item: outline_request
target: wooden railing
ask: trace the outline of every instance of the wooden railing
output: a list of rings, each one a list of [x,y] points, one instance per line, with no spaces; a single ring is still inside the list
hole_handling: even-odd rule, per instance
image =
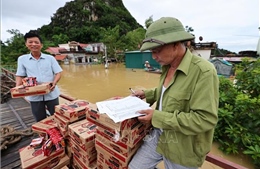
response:
[[[217,166],[221,167],[225,169],[249,169],[245,167],[244,167],[233,162],[227,160],[221,157],[214,155],[210,153],[208,153],[206,157],[206,161],[207,161]],[[4,68],[1,68],[2,72],[2,75],[4,75],[14,82],[15,85],[15,74],[11,72]],[[68,96],[61,94],[60,97],[68,101],[72,101],[75,100],[75,99],[69,96]]]

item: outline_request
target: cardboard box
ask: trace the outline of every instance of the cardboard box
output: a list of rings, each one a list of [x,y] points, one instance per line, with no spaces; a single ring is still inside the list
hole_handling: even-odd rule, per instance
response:
[[[68,130],[68,125],[70,124],[69,120],[68,120],[62,116],[57,113],[54,113],[54,120],[57,124],[59,128],[61,128],[65,130]]]
[[[68,156],[66,154],[65,156],[61,158],[62,157],[55,157],[48,162],[35,168],[36,169],[66,169],[67,165],[71,164],[70,163],[70,160]]]
[[[75,156],[82,162],[88,166],[91,166],[92,163],[96,161],[97,157],[97,152],[95,148],[95,146],[87,148],[87,151],[84,150],[78,145],[73,142],[72,141],[72,145],[71,150],[73,154],[73,158]]]
[[[75,142],[73,140],[69,141],[72,142],[70,144],[71,148],[72,148],[76,151],[80,152],[81,154],[85,154],[87,156],[91,156],[96,153],[95,145],[91,147],[89,147],[86,149],[84,149]]]
[[[82,162],[76,157],[73,157],[73,164],[72,165],[74,169],[96,169],[97,168],[96,165],[96,161],[94,162],[93,163],[91,166],[88,166]]]
[[[68,125],[71,124],[67,119],[57,113],[54,113],[54,118],[55,122],[56,122],[61,134],[64,136],[62,137],[67,137],[68,135]]]
[[[12,98],[19,98],[27,96],[42,95],[46,94],[50,92],[51,83],[42,83],[44,84],[41,84],[34,86],[29,87],[25,87],[22,85],[15,87],[10,89]]]
[[[138,143],[142,141],[146,134],[150,131],[150,127],[147,127],[146,125],[142,125],[134,129],[129,131],[126,135],[122,137],[118,137],[118,133],[110,129],[99,127],[97,128],[96,133],[108,139],[109,140],[116,142],[119,142],[122,148],[123,143],[124,144],[131,148],[135,147]]]
[[[104,155],[103,153],[99,152],[98,151],[97,164],[97,169],[128,169],[128,164],[121,164],[120,161],[115,158],[112,157],[110,158]]]
[[[91,104],[90,102],[87,113],[86,115],[88,120],[103,128],[111,129],[114,130],[119,133],[120,137],[124,137],[126,135],[123,135],[127,133],[131,130],[138,126],[142,125],[142,123],[137,119],[139,118],[133,118],[125,120],[121,122],[115,123],[108,115],[104,114],[100,114],[97,109],[97,107],[95,104]]]
[[[50,116],[38,122],[37,122],[32,125],[32,130],[37,133],[42,133],[46,134],[46,131],[52,128],[57,127],[58,127],[58,126],[55,120],[54,119],[54,115],[53,115],[51,116]]]
[[[89,102],[84,100],[74,100],[76,101],[69,102],[55,106],[55,113],[56,113],[67,119],[70,122],[74,122],[81,119],[85,119],[86,118],[86,114],[88,107]]]
[[[20,149],[19,150],[20,157],[21,161],[22,168],[25,169],[42,169],[38,167],[40,166],[44,166],[47,163],[53,162],[51,161],[56,158],[62,159],[60,158],[64,157],[65,153],[64,149],[62,148],[57,151],[52,152],[49,156],[44,156],[42,149],[35,150],[34,148],[30,146],[27,146]],[[56,161],[58,160],[53,160]]]
[[[120,141],[116,142],[115,142],[111,140],[109,140],[109,138],[105,136],[101,136],[103,135],[99,134],[98,129],[96,135],[96,140],[98,140],[98,141],[103,143],[105,145],[112,148],[115,151],[127,157],[128,156],[132,153],[131,152],[136,150],[136,148],[141,146],[143,142],[144,141],[139,141],[139,143],[138,143],[133,147],[132,148],[126,144]]]
[[[69,133],[70,138],[78,145],[81,147],[83,148],[81,149],[87,150],[88,147],[93,147],[95,144],[95,140],[94,142],[96,130],[96,126],[95,124],[91,122],[86,119],[70,124],[68,127]]]
[[[98,154],[97,161],[97,165],[99,165],[99,161],[100,162],[104,164],[105,164],[111,168],[119,169],[123,169],[127,168],[128,164],[139,147],[136,147],[127,157],[115,151],[101,142],[100,143],[97,139],[96,142],[96,147]]]
[[[97,152],[90,157],[87,157],[83,155],[76,151],[73,151],[73,158],[76,158],[86,166],[89,167],[95,163],[96,163],[97,157]]]

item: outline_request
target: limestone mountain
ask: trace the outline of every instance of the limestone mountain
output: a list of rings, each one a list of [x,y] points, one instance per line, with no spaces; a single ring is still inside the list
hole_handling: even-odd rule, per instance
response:
[[[39,30],[44,37],[49,40],[55,35],[66,35],[71,41],[71,39],[82,42],[82,43],[97,42],[100,40],[101,36],[100,32],[105,29],[109,28],[113,28],[119,26],[120,35],[124,35],[128,32],[138,28],[142,27],[132,16],[123,4],[122,0],[75,0],[66,3],[64,7],[59,8],[56,12],[51,18],[51,23],[47,25],[42,26]]]

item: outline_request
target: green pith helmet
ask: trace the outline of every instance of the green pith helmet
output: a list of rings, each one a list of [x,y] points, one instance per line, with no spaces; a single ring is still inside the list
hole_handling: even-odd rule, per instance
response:
[[[185,30],[182,24],[178,19],[171,17],[163,17],[151,24],[148,28],[145,35],[145,40],[144,38],[143,43],[140,50],[142,51],[155,48],[163,45],[176,42],[183,41],[193,40],[195,37],[191,34],[185,31]]]

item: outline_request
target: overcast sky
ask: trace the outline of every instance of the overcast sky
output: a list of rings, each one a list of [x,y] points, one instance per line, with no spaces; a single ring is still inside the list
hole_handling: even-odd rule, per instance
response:
[[[164,16],[169,16],[178,18],[182,22],[184,26],[188,26],[193,27],[196,38],[196,42],[199,42],[198,36],[203,36],[203,42],[217,42],[219,48],[223,48],[234,52],[238,52],[244,50],[256,50],[257,43],[260,35],[258,29],[260,20],[259,17],[259,0],[179,0],[122,0],[125,6],[138,23],[144,26],[145,20],[152,16],[154,21]],[[1,40],[5,41],[12,36],[6,31],[12,29],[17,29],[24,34],[30,30],[40,28],[41,26],[49,24],[54,13],[67,2],[72,0],[1,0]]]

